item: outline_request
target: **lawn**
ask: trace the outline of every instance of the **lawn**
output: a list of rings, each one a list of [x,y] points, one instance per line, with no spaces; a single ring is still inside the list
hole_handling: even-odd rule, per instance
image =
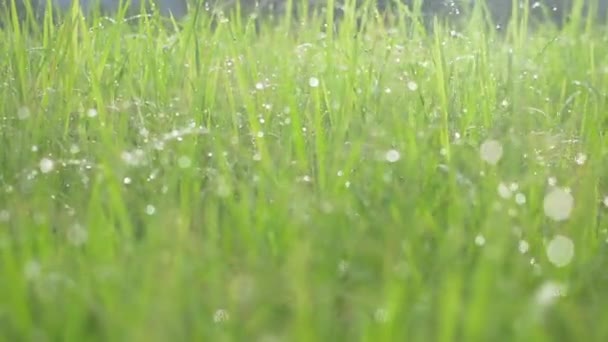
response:
[[[391,15],[349,6],[336,22],[332,10],[308,16],[275,15],[274,19],[202,8],[177,23],[155,15],[127,21],[123,15],[82,17],[69,12],[59,21],[9,20],[0,31],[0,338],[4,341],[608,341],[608,197],[608,30],[576,15],[567,25],[527,25],[527,12],[516,13],[507,27],[487,25],[478,11],[467,23],[419,22],[419,12],[400,9]]]

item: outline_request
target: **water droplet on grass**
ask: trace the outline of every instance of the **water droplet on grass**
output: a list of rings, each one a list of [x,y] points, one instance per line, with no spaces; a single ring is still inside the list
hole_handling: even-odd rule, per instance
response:
[[[189,157],[185,156],[181,156],[178,160],[178,166],[183,169],[188,168],[192,165],[191,159]]]
[[[41,274],[41,267],[39,262],[35,260],[31,260],[25,264],[24,271],[24,275],[26,279],[31,281],[37,279]]]
[[[308,175],[305,175],[301,177],[300,180],[302,182],[308,183],[312,182],[312,177]]]
[[[132,181],[130,177],[126,177],[123,179],[123,183],[126,185],[128,185],[132,183]]]
[[[585,164],[586,160],[587,160],[587,156],[586,155],[582,153],[578,153],[575,157],[575,163],[579,165],[581,165]]]
[[[488,163],[492,165],[496,165],[502,157],[503,153],[503,148],[500,142],[491,139],[483,142],[480,148],[480,155],[483,160]]]
[[[344,276],[349,270],[350,266],[349,262],[345,260],[340,260],[340,261],[338,264],[338,272],[340,276]]]
[[[19,108],[17,112],[17,118],[20,120],[24,120],[28,119],[31,115],[29,108],[24,106],[24,107]]]
[[[223,177],[219,177],[217,181],[216,194],[220,197],[225,198],[231,195],[232,191],[232,189],[230,185],[227,180]]]
[[[475,243],[477,246],[481,246],[485,245],[486,241],[485,237],[481,234],[478,234],[475,238]]]
[[[68,242],[69,242],[73,245],[78,247],[86,243],[88,239],[88,233],[86,229],[79,224],[74,224],[69,228],[67,232],[67,236]]]
[[[309,86],[313,88],[314,88],[318,87],[320,83],[318,78],[314,77],[310,77],[309,80]]]
[[[223,323],[229,320],[230,317],[228,311],[224,309],[220,309],[216,310],[213,316],[213,321],[216,323]]]
[[[153,205],[149,204],[145,207],[145,213],[150,216],[155,214],[156,210],[156,209]]]
[[[517,193],[515,196],[515,202],[519,205],[524,205],[526,202],[526,196],[522,193]]]
[[[140,149],[135,150],[131,152],[127,151],[122,152],[121,155],[121,159],[127,164],[133,166],[137,166],[143,164],[145,155],[144,151]]]
[[[385,153],[385,158],[387,162],[393,163],[397,162],[400,158],[401,157],[399,152],[393,148]]]
[[[40,161],[39,165],[40,171],[43,173],[47,173],[51,172],[54,168],[54,161],[48,158],[44,158]]]
[[[416,82],[412,81],[408,81],[407,86],[407,88],[411,91],[416,91],[418,88],[418,86]]]
[[[558,221],[563,221],[569,218],[571,214],[574,204],[574,198],[570,193],[563,189],[559,188],[555,188],[546,195],[544,199],[543,206],[545,215],[553,220]]]
[[[520,253],[524,254],[528,252],[529,248],[529,244],[528,242],[524,240],[520,240],[518,244],[518,249]]]
[[[506,199],[510,198],[512,196],[512,192],[510,188],[505,184],[501,182],[498,187],[498,193],[501,198]]]
[[[0,211],[0,222],[7,222],[9,221],[11,216],[9,211],[5,209],[1,210]]]
[[[374,320],[378,323],[385,323],[388,321],[389,315],[387,310],[383,308],[379,308],[374,311],[374,316],[373,314]]]
[[[98,112],[97,109],[93,108],[89,108],[91,109],[88,109],[86,115],[90,118],[94,118],[98,116]]]
[[[555,300],[566,295],[567,291],[567,288],[564,284],[553,281],[547,281],[540,286],[536,293],[535,297],[535,301],[537,305],[545,306],[553,304]]]
[[[563,267],[568,265],[572,260],[574,256],[575,248],[573,241],[569,238],[565,236],[561,235],[557,235],[548,243],[546,251],[549,261],[553,264],[558,267]]]

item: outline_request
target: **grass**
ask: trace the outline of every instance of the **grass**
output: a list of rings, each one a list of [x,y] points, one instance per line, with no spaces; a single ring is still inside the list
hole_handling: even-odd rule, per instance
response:
[[[605,341],[608,337],[608,277],[608,219],[604,199],[607,195],[608,147],[604,134],[608,115],[608,36],[603,26],[585,25],[580,17],[560,29],[548,24],[528,29],[526,13],[516,16],[504,30],[487,29],[479,17],[456,31],[440,23],[429,31],[402,8],[395,17],[385,19],[370,10],[359,19],[348,9],[334,30],[327,30],[325,14],[275,22],[203,11],[175,24],[156,16],[135,21],[66,15],[61,24],[10,21],[0,32],[0,337],[7,341],[322,341]]]

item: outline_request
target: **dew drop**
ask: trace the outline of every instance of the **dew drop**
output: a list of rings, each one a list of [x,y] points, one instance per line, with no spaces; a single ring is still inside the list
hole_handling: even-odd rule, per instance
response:
[[[529,244],[528,242],[524,240],[520,240],[518,244],[518,249],[521,254],[524,254],[528,252],[529,250]]]
[[[18,109],[17,116],[19,120],[24,120],[28,119],[31,115],[31,113],[28,107],[22,107]]]
[[[515,196],[515,200],[516,204],[520,205],[524,205],[526,202],[526,196],[522,193],[517,193]]]
[[[1,210],[0,211],[0,222],[7,222],[9,221],[11,216],[9,211],[5,209]]]
[[[156,209],[153,205],[149,204],[145,207],[145,213],[150,216],[155,214],[156,210]]]
[[[543,206],[545,215],[551,219],[555,221],[563,221],[569,218],[571,214],[573,208],[574,202],[574,198],[570,193],[563,189],[560,188],[556,188],[552,190],[545,196]]]
[[[407,84],[407,88],[411,91],[416,91],[418,88],[418,86],[416,82],[412,81],[408,81]]]
[[[567,291],[567,288],[564,284],[553,281],[547,281],[540,286],[536,293],[535,297],[535,301],[538,305],[545,306],[553,304],[555,300],[566,295]]]
[[[389,317],[388,312],[386,309],[382,308],[379,308],[374,311],[374,320],[379,323],[385,323],[387,322]]]
[[[85,244],[88,239],[88,233],[86,229],[80,225],[79,224],[75,224],[70,227],[67,232],[67,238],[70,243],[75,246],[80,246],[84,244]]]
[[[563,267],[569,264],[572,260],[574,256],[575,248],[573,241],[569,238],[565,236],[561,235],[557,235],[548,243],[546,252],[548,258],[551,263],[558,267]]]
[[[496,140],[491,140],[491,139],[483,142],[480,148],[480,155],[483,160],[488,163],[492,165],[496,165],[502,157],[503,153],[503,148],[500,142]]]
[[[179,168],[185,169],[190,167],[192,164],[191,160],[189,157],[185,156],[182,156],[178,158],[178,164]]]
[[[394,163],[400,160],[400,154],[397,150],[393,149],[391,149],[385,153],[385,159],[390,163]]]
[[[94,118],[98,116],[98,112],[97,109],[93,108],[89,108],[91,109],[88,109],[86,115],[90,118]]]
[[[123,179],[123,183],[126,185],[128,185],[132,183],[132,181],[130,177],[126,177]]]
[[[24,275],[26,279],[30,281],[33,280],[38,279],[41,274],[41,267],[39,262],[35,260],[30,260],[32,261],[27,262],[24,268]]]
[[[348,261],[344,260],[340,260],[340,261],[338,264],[338,271],[340,276],[344,276],[349,271],[350,265]]]
[[[220,309],[216,310],[213,316],[213,321],[216,323],[223,323],[229,320],[229,314],[227,310],[223,309]]]
[[[79,149],[78,145],[72,145],[70,148],[69,152],[72,154],[76,154],[80,152],[80,147]]]
[[[477,246],[481,246],[485,245],[486,241],[485,237],[481,234],[478,234],[475,238],[475,243]]]
[[[220,177],[219,179],[218,177],[217,183],[216,194],[220,197],[225,198],[231,195],[232,191],[232,189],[230,185],[226,179],[224,177]]]
[[[498,193],[501,198],[506,199],[510,198],[512,196],[512,192],[510,188],[505,184],[501,182],[498,187]]]
[[[578,153],[575,157],[575,162],[577,165],[581,165],[585,164],[586,160],[587,160],[587,156],[583,153]]]
[[[51,172],[54,168],[54,161],[48,158],[44,158],[40,161],[39,165],[40,171],[43,173],[47,173]]]
[[[315,77],[310,77],[309,80],[309,86],[313,88],[315,88],[319,86],[319,79]]]

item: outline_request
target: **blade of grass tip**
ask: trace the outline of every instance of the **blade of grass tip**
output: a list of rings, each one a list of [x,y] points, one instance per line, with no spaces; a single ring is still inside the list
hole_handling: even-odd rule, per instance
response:
[[[562,9],[563,13],[562,17],[567,18],[568,22],[567,25],[571,27],[568,28],[573,31],[568,33],[570,33],[575,36],[579,36],[586,31],[586,25],[584,25],[583,10],[584,2],[579,0],[574,0],[571,7]],[[560,25],[564,25],[566,23],[560,23]],[[587,16],[592,18],[592,15]],[[591,6],[595,6],[592,3]]]
[[[325,172],[327,148],[326,143],[326,137],[328,133],[324,123],[325,112],[323,108],[323,104],[322,93],[326,91],[323,81],[316,80],[322,85],[311,88],[313,105],[312,111],[313,111],[314,140],[315,152],[314,176],[316,179],[316,183],[320,192],[325,191],[325,180],[326,176]]]
[[[584,20],[585,25],[584,29],[585,35],[591,35],[595,33],[596,25],[596,21],[598,18],[597,12],[598,13],[599,0],[591,0],[587,2],[588,6],[587,7],[587,14]],[[578,2],[582,2],[582,0]],[[582,6],[584,5],[579,5]]]
[[[282,30],[286,36],[289,36],[292,30],[293,20],[294,20],[293,15],[295,5],[294,1],[298,1],[296,0],[286,0],[285,5],[285,12],[284,12],[281,20],[282,22]]]
[[[449,119],[448,87],[446,73],[446,65],[443,44],[444,30],[439,24],[438,19],[434,17],[434,37],[433,54],[433,60],[435,67],[435,90],[439,98],[439,103],[441,114],[441,120],[440,143],[445,153],[445,157],[448,162],[450,159]]]
[[[489,37],[485,34],[486,30],[482,29],[481,37],[477,39],[478,45],[476,50],[478,55],[477,75],[479,76],[479,87],[483,93],[483,103],[482,101],[483,109],[482,114],[484,127],[490,127],[493,117],[493,113],[497,96],[496,82],[493,80],[492,73],[490,66],[490,58]],[[482,21],[477,21],[478,27],[482,27]],[[472,115],[477,114],[473,112],[468,114]]]
[[[326,41],[333,46],[334,34],[335,3],[335,0],[327,0],[325,11],[326,11],[325,26]],[[330,58],[332,54],[328,54],[328,58]]]
[[[13,63],[17,76],[17,83],[19,86],[20,103],[25,104],[29,102],[29,95],[30,93],[27,88],[28,81],[27,76],[27,65],[28,58],[25,43],[25,38],[22,31],[23,27],[19,17],[16,3],[19,0],[11,0],[11,9],[12,13],[11,18],[12,31],[10,35],[12,43],[12,57]],[[33,20],[29,16],[25,20]]]

